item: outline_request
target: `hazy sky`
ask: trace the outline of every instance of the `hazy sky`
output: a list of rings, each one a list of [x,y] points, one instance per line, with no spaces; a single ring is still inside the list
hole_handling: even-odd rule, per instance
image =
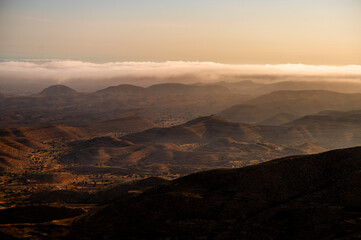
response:
[[[98,62],[119,61],[207,61],[246,64],[265,64],[294,63],[336,65],[361,64],[361,0],[185,0],[0,0],[0,58],[36,58],[69,59]]]

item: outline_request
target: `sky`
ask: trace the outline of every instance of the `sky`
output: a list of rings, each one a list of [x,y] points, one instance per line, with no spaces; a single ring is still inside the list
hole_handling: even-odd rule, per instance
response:
[[[191,0],[20,0],[0,0],[0,59],[67,59],[97,63],[133,61],[138,62],[164,62],[169,61],[212,62],[231,64],[279,64],[338,65],[361,65],[361,0]]]

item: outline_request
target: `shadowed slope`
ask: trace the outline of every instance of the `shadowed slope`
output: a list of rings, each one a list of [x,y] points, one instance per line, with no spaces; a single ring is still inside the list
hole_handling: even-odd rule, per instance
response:
[[[110,204],[94,210],[74,223],[74,229],[70,236],[74,238],[87,239],[96,239],[100,236],[104,239],[120,238],[127,239],[143,239],[149,236],[156,238],[179,238],[206,239],[210,237],[218,239],[332,239],[345,237],[354,238],[360,237],[361,231],[360,210],[361,194],[359,190],[361,182],[361,162],[360,157],[361,147],[337,150],[315,155],[284,158],[257,165],[237,169],[215,170],[193,174],[149,190],[138,196],[120,199]]]

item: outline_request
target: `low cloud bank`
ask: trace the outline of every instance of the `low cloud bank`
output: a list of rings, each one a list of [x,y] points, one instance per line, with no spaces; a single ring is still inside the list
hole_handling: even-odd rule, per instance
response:
[[[361,83],[361,65],[335,66],[321,66],[297,64],[262,65],[247,65],[225,64],[210,62],[190,62],[178,61],[156,62],[120,62],[96,63],[68,60],[53,60],[0,60],[0,92],[6,92],[13,95],[32,93],[39,91],[43,88],[53,84],[65,84],[80,91],[94,91],[105,87],[124,83],[142,86],[148,86],[154,84],[168,82],[193,83],[197,82],[208,83],[220,81],[230,81],[251,80],[261,82],[271,82],[295,80],[300,81],[348,81]]]
[[[96,63],[67,60],[39,60],[17,61],[10,61],[2,60],[0,63],[0,74],[9,78],[15,78],[45,80],[55,80],[59,82],[63,82],[72,79],[102,79],[120,77],[139,78],[143,77],[156,78],[170,78],[185,75],[194,75],[206,82],[215,81],[224,76],[257,75],[299,75],[310,76],[325,75],[358,77],[361,76],[361,65],[335,66],[320,66],[297,64],[263,65],[240,65],[224,64],[209,62],[184,62],[180,61],[156,62],[122,62]]]

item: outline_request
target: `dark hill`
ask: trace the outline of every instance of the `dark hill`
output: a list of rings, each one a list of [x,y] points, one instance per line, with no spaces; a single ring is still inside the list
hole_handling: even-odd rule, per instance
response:
[[[145,239],[151,236],[155,239],[339,239],[358,239],[361,235],[361,193],[360,189],[361,179],[361,147],[337,150],[315,155],[282,158],[261,164],[237,169],[214,170],[190,175],[151,189],[138,196],[129,196],[93,210],[75,222],[69,235],[74,239],[112,239],[116,238],[129,239]]]
[[[74,90],[64,85],[53,85],[45,89],[39,93],[42,96],[51,97],[55,97],[72,96],[77,95],[77,92]]]

